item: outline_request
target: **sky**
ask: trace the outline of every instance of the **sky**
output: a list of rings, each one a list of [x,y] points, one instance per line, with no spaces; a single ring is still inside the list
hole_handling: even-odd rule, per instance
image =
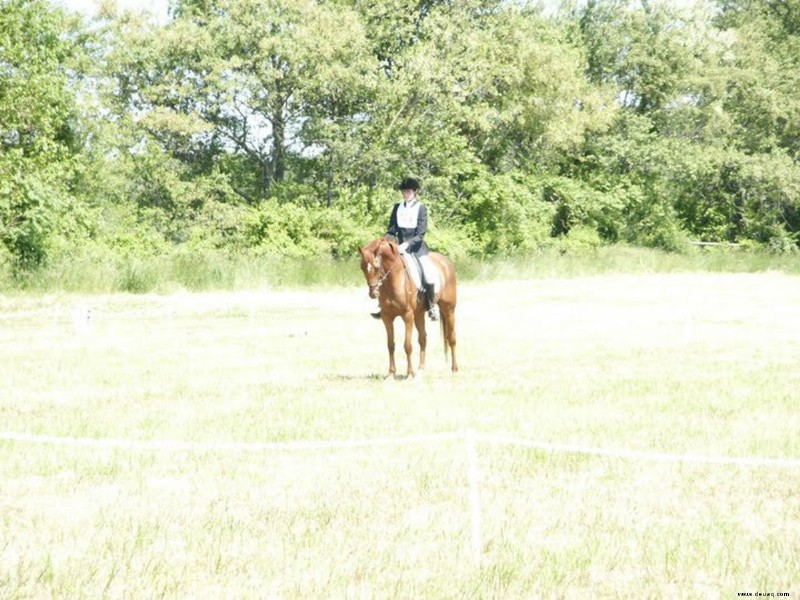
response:
[[[115,0],[118,8],[123,10],[127,9],[139,11],[146,11],[155,15],[160,23],[165,23],[167,20],[167,12],[168,0]],[[50,0],[55,4],[61,5],[71,10],[82,13],[90,17],[94,16],[100,3],[100,0]],[[699,0],[671,0],[672,3],[679,6],[686,6],[696,2]],[[545,0],[545,5],[551,2],[555,5],[557,0]]]
[[[152,13],[158,18],[159,22],[166,22],[167,18],[167,0],[115,0],[118,9],[125,10],[146,11]],[[101,0],[50,0],[53,4],[60,5],[72,11],[79,12],[89,17],[93,17],[97,12]]]

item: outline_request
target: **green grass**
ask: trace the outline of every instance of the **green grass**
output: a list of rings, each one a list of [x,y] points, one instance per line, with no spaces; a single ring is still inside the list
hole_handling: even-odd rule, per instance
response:
[[[192,291],[233,290],[269,287],[276,288],[304,286],[335,287],[355,283],[361,274],[354,266],[357,260],[339,261],[329,258],[310,260],[269,257],[230,255],[222,252],[200,251],[177,251],[172,254],[151,257],[105,258],[82,256],[68,258],[16,279],[8,271],[4,274],[0,263],[0,289],[23,291],[27,293],[69,293],[104,294],[117,292],[132,293],[171,293],[183,290]]]
[[[338,287],[362,284],[362,276],[357,266],[357,252],[347,259],[297,259],[225,253],[221,251],[176,248],[173,252],[151,257],[128,257],[90,254],[65,257],[35,272],[16,278],[11,275],[11,267],[0,260],[0,289],[16,293],[80,293],[84,294],[133,293],[173,293],[177,291],[200,291],[312,287]],[[669,253],[659,250],[622,246],[601,246],[569,249],[546,248],[533,255],[485,260],[458,256],[457,264],[461,281],[522,280],[533,278],[557,278],[626,273],[731,272],[739,273],[776,271],[800,275],[800,254],[775,254],[746,248],[690,247],[683,253]]]
[[[366,286],[150,295],[0,295],[0,422],[4,431],[102,439],[263,442],[289,440],[342,440],[473,430],[551,442],[631,450],[728,456],[800,458],[797,357],[800,353],[800,278],[778,274],[640,274],[462,283],[458,316],[460,373],[450,376],[434,329],[424,379],[383,380],[387,365],[383,327],[367,316]],[[482,565],[472,563],[467,449],[464,442],[319,451],[209,450],[170,451],[59,446],[0,441],[0,597],[9,598],[185,597],[328,598],[732,597],[748,591],[800,593],[800,469],[669,463],[540,451],[487,443],[478,444],[482,534]],[[84,307],[92,307],[90,325],[80,320]]]

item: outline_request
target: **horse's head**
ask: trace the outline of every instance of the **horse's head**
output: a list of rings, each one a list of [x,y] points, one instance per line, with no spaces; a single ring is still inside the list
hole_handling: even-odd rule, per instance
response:
[[[360,248],[361,258],[361,268],[368,284],[370,298],[378,298],[380,287],[388,275],[398,255],[397,245],[383,238],[379,238]]]

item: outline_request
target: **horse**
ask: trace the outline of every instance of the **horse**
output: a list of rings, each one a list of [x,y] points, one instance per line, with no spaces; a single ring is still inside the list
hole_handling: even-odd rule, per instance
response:
[[[367,281],[369,297],[379,299],[381,318],[386,329],[389,358],[389,377],[394,377],[396,372],[395,358],[394,319],[401,317],[405,325],[405,338],[404,347],[407,359],[407,377],[413,377],[412,354],[412,325],[416,325],[420,350],[419,373],[425,369],[427,337],[425,326],[426,299],[420,299],[420,295],[395,242],[380,237],[360,249],[362,271]],[[449,347],[452,374],[458,371],[456,356],[455,312],[457,295],[455,267],[449,259],[440,253],[431,252],[430,256],[439,273],[441,285],[436,298],[440,311],[440,321],[446,361]]]

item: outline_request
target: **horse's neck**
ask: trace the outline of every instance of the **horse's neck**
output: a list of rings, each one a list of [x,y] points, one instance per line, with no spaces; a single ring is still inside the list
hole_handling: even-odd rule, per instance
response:
[[[405,270],[403,265],[397,263],[402,263],[402,259],[400,257],[396,257],[392,256],[388,259],[385,254],[382,260],[384,260],[383,264],[384,268],[389,274],[389,278],[393,281],[397,279],[400,274]]]
[[[399,255],[384,263],[384,268],[390,272],[389,279],[391,283],[391,289],[406,290],[411,282],[411,279],[408,275],[405,262]]]

